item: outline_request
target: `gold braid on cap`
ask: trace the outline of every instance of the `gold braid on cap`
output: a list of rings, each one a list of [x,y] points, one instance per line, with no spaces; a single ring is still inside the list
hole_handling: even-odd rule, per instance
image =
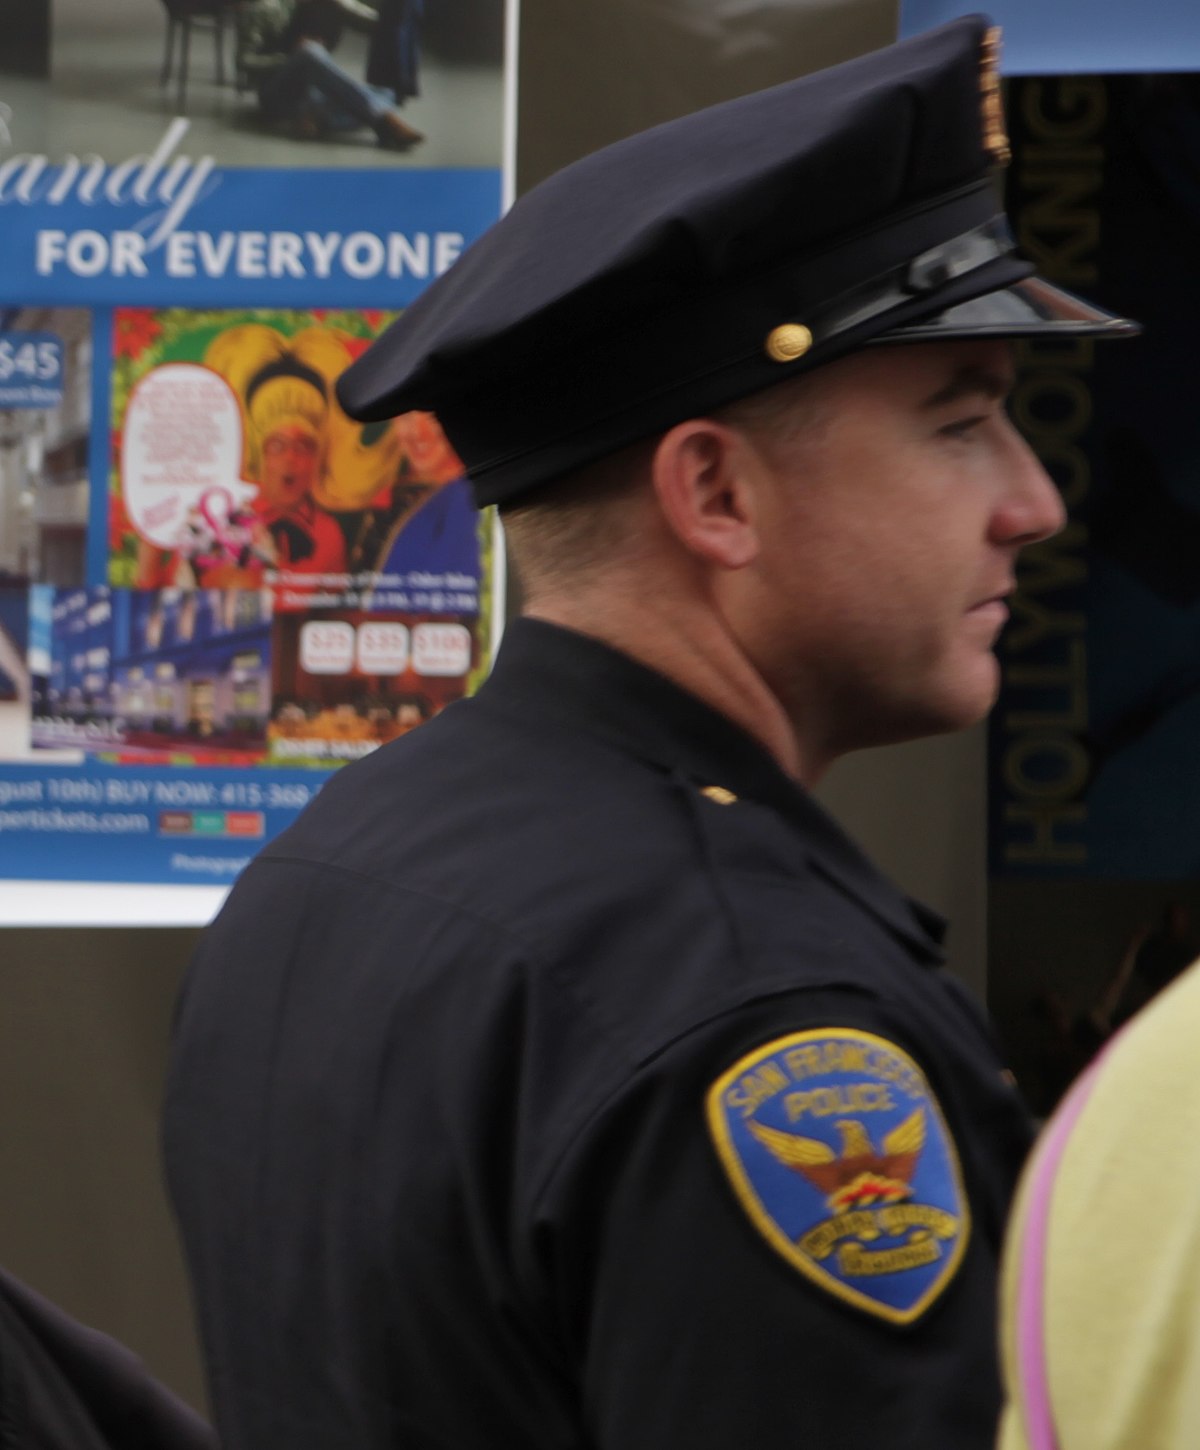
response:
[[[983,141],[984,148],[998,166],[1007,166],[1011,159],[1011,150],[1005,126],[999,69],[999,62],[1002,40],[1002,32],[1000,26],[992,26],[985,33],[982,41],[980,66],[981,74]]]

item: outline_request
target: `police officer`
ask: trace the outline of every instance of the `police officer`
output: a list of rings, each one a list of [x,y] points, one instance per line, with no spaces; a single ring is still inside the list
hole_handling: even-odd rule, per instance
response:
[[[973,17],[856,61],[640,134],[572,166],[530,193],[341,378],[342,405],[364,421],[433,409],[468,467],[480,505],[499,504],[529,602],[479,695],[330,780],[313,806],[245,872],[193,965],[178,1019],[165,1131],[169,1175],[196,1287],[218,1425],[227,1450],[407,1446],[431,1450],[749,1450],[773,1445],[990,1446],[999,1401],[993,1327],[997,1246],[1029,1128],[976,1009],[942,968],[941,923],[886,881],[807,794],[829,763],[848,750],[971,724],[995,698],[995,645],[1020,548],[1061,526],[1061,502],[1005,414],[1013,337],[1056,331],[1096,337],[1135,329],[1031,276],[996,209],[992,172],[1003,153],[992,31]]]

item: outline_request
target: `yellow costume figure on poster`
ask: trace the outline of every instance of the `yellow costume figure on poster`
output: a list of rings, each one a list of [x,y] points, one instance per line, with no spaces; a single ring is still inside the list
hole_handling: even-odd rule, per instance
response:
[[[242,476],[259,487],[248,508],[235,511],[227,500],[205,498],[189,516],[175,551],[164,561],[150,548],[141,551],[140,585],[178,584],[202,587],[256,587],[266,580],[308,589],[318,575],[334,587],[350,565],[345,533],[336,515],[356,515],[391,485],[400,464],[401,441],[393,429],[385,428],[365,442],[363,428],[346,417],[336,400],[332,382],[353,357],[352,339],[336,329],[313,324],[289,336],[275,327],[251,321],[227,328],[209,344],[202,362],[227,382],[237,399],[243,426]]]
[[[400,459],[400,439],[388,428],[367,444],[360,424],[350,422],[337,403],[332,382],[353,357],[348,338],[334,329],[314,325],[287,338],[274,327],[249,322],[226,330],[208,348],[204,363],[229,381],[243,410],[246,476],[258,482],[260,491],[254,509],[273,539],[280,573],[329,574],[346,570],[346,544],[333,513],[359,512],[394,478]]]

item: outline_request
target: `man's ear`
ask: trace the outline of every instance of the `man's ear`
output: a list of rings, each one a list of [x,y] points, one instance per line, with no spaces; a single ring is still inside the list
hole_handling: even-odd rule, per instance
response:
[[[744,433],[711,419],[693,419],[677,425],[659,439],[652,461],[652,478],[656,497],[669,528],[688,551],[704,561],[728,569],[739,569],[755,560],[760,548],[755,485],[764,463]]]

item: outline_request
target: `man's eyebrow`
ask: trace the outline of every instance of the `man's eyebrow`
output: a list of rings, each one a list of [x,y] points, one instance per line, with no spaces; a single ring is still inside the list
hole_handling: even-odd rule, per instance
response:
[[[989,400],[1005,399],[1012,390],[1014,380],[1011,375],[978,365],[967,365],[958,369],[947,383],[924,401],[921,406],[927,409],[932,409],[956,402],[965,397],[980,396]]]

